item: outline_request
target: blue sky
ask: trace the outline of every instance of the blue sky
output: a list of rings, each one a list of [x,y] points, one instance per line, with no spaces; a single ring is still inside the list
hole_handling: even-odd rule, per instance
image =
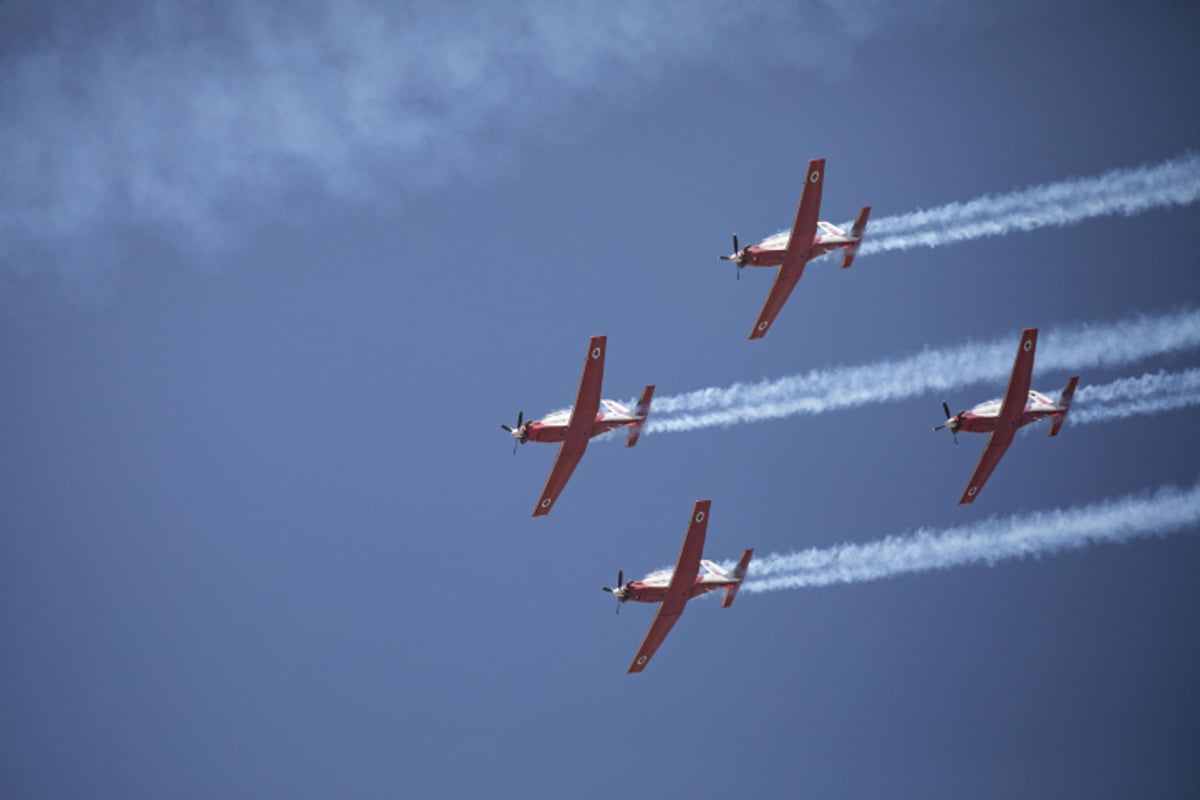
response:
[[[955,506],[984,440],[930,433],[945,398],[956,410],[1000,394],[1004,378],[850,409],[643,438],[636,450],[596,442],[547,519],[528,517],[553,460],[553,448],[530,444],[514,456],[498,425],[570,404],[589,335],[609,336],[604,396],[625,400],[653,382],[661,396],[855,365],[1044,331],[1194,310],[1200,298],[1192,251],[1200,207],[1185,205],[933,248],[864,255],[846,272],[829,260],[811,266],[766,340],[746,341],[772,275],[719,263],[732,231],[753,242],[790,224],[808,158],[827,159],[822,218],[842,223],[867,203],[877,218],[1185,156],[1197,148],[1200,102],[1191,87],[1200,14],[1194,4],[1005,4],[1003,9],[869,3],[524,4],[514,9],[452,4],[42,4],[0,5],[0,193],[3,514],[0,788],[13,797],[597,797],[632,791],[674,796],[1187,797],[1198,781],[1197,527],[1064,553],[817,588],[740,595],[733,609],[694,602],[644,675],[624,674],[655,610],[630,603],[617,618],[598,587],[673,561],[694,499],[713,499],[707,557],[787,553],[1095,503],[1197,481],[1195,407],[1019,437],[976,504]],[[1080,371],[1082,385],[1200,366],[1195,348]],[[1037,373],[1034,388],[1055,393],[1073,371],[1055,366]]]

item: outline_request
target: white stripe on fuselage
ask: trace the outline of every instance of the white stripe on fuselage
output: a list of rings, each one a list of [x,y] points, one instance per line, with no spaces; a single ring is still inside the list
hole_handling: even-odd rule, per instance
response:
[[[654,588],[662,587],[664,588],[669,586],[673,575],[673,570],[666,570],[653,573],[642,579],[641,582],[644,586]],[[727,576],[722,576],[711,573],[705,573],[701,578],[701,583],[706,584],[713,584],[715,583],[726,584],[731,582]]]
[[[1062,410],[1061,406],[1051,401],[1045,396],[1033,390],[1029,390],[1029,399],[1025,407],[1025,412],[1053,412]],[[969,413],[977,417],[997,417],[1003,404],[1003,399],[993,399],[980,404],[971,409]]]
[[[601,421],[619,423],[639,421],[643,418],[611,400],[602,400],[601,402],[610,412],[601,412],[600,417]],[[573,408],[569,408],[552,412],[538,421],[545,427],[565,427],[569,424]]]

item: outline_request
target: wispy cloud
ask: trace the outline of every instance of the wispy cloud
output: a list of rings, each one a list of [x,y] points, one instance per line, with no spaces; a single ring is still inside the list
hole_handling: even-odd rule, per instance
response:
[[[753,38],[753,52],[738,52],[727,68],[752,70],[764,58],[808,65],[881,31],[907,25],[970,27],[1001,15],[928,13],[848,0],[803,4],[696,0],[669,2],[549,0],[505,4],[421,2],[218,2],[42,6],[38,34],[23,37],[0,53],[0,87],[6,122],[0,129],[0,267],[10,271],[40,267],[45,253],[88,253],[92,264],[114,230],[151,229],[207,249],[242,230],[249,219],[290,213],[297,188],[316,190],[340,200],[395,200],[454,178],[489,170],[525,139],[570,134],[608,104],[625,102],[687,66],[710,62],[715,48]],[[797,48],[794,34],[802,29],[806,43]]]
[[[1017,338],[1015,334],[984,343],[972,342],[853,367],[833,367],[778,379],[703,389],[655,399],[645,433],[683,432],[705,428],[724,427],[803,414],[815,414],[904,399],[989,382],[1001,386],[1011,371]],[[1115,368],[1153,357],[1200,348],[1200,310],[1190,309],[1154,316],[1143,315],[1109,323],[1086,324],[1041,330],[1035,372]],[[1099,388],[1082,388],[1077,398],[1083,406],[1090,402],[1105,403]],[[1122,385],[1130,393],[1140,386],[1143,400],[1150,399],[1149,382]]]
[[[754,593],[855,583],[975,564],[995,564],[1004,560],[1049,555],[1102,543],[1118,543],[1138,538],[1196,531],[1200,520],[1200,485],[1185,490],[1167,485],[1150,494],[1133,495],[1082,506],[989,519],[982,522],[940,530],[922,528],[912,532],[861,544],[846,544],[762,557],[753,562],[743,591]]]

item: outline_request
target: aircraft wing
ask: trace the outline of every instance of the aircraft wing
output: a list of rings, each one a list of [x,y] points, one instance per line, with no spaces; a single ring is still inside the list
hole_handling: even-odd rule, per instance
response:
[[[963,504],[973,502],[1013,440],[1028,402],[1032,371],[1036,351],[1037,329],[1024,329],[1010,379],[997,419],[995,428],[991,435],[979,462],[959,502]]]
[[[998,428],[991,435],[978,464],[958,504],[972,503],[992,473],[1013,440],[1014,434],[1011,430],[1005,434]]]
[[[820,207],[825,163],[824,159],[813,159],[809,163],[804,186],[791,233],[785,257],[784,266],[797,261],[806,262],[816,234]]]
[[[997,431],[1002,427],[1010,427],[1014,432],[1028,404],[1032,371],[1036,350],[1037,328],[1023,330],[1020,345],[1017,352],[1009,382],[1001,407],[997,421]]]
[[[600,405],[606,346],[606,336],[592,336],[590,340],[580,383],[568,427],[568,439],[573,431],[579,429],[590,435]]]
[[[801,260],[795,263],[785,263],[778,270],[775,281],[766,299],[763,307],[749,336],[751,340],[763,338],[801,277],[807,261]]]
[[[816,232],[820,207],[825,163],[824,159],[814,159],[809,162],[805,183],[783,262],[749,338],[753,340],[763,338],[802,275],[810,254]]]
[[[639,650],[629,668],[628,673],[641,672],[664,640],[685,608],[699,571],[700,561],[704,545],[711,500],[701,500],[696,502],[687,534],[670,584],[656,616]]]
[[[639,650],[629,668],[627,673],[635,673],[643,671],[648,662],[662,643],[680,616],[683,609],[682,605],[675,611],[669,612],[665,601],[660,608]]]
[[[533,512],[534,517],[548,514],[586,450],[599,407],[606,348],[606,336],[593,336],[590,340],[576,399],[568,425],[566,434],[541,496]]]
[[[548,514],[559,496],[586,450],[588,439],[587,435],[577,436],[568,431],[568,437],[561,445],[550,474],[532,516],[542,516]]]

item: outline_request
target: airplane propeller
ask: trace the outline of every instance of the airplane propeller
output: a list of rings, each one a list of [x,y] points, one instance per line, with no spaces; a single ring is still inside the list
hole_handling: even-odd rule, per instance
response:
[[[523,410],[520,410],[518,416],[517,425],[515,429],[502,423],[500,427],[515,438],[513,454],[516,454],[518,443],[523,444],[527,441],[527,435],[523,426]]]
[[[616,609],[616,614],[619,614],[621,604],[625,602],[626,598],[615,594],[616,590],[608,587],[601,587],[607,593],[614,594],[618,602]],[[618,575],[617,588],[624,588],[623,572],[620,568],[618,571]]]
[[[733,235],[733,240],[734,256],[723,255],[719,256],[720,259],[734,262],[737,267],[736,276],[740,281],[740,274],[741,270],[744,265],[736,231]]]
[[[951,415],[947,402],[943,400],[942,404],[944,412],[946,416],[947,422],[933,428],[934,432],[947,427],[951,431],[955,445],[957,446],[957,429],[960,421],[957,415]]]

